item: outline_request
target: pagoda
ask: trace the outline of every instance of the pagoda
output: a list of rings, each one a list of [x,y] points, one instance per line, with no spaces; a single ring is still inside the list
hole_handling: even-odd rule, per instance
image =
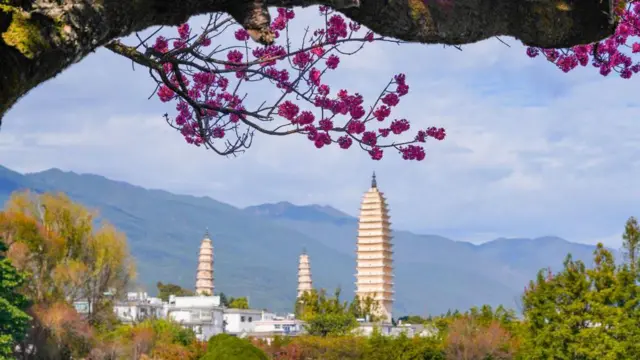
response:
[[[213,249],[212,242],[210,238],[208,230],[207,230],[201,243],[199,253],[196,280],[196,294],[201,295],[212,296],[214,293],[213,261]]]
[[[303,251],[299,258],[298,275],[298,293],[297,297],[299,298],[305,293],[303,292],[311,291],[313,287],[312,284],[312,280],[310,264],[309,257],[304,248]]]
[[[374,299],[377,305],[376,310],[376,315],[386,322],[392,322],[392,309],[394,292],[392,250],[389,210],[383,193],[378,190],[375,173],[373,175],[370,189],[364,194],[361,205],[358,229],[357,250],[356,295],[361,298],[370,297]]]

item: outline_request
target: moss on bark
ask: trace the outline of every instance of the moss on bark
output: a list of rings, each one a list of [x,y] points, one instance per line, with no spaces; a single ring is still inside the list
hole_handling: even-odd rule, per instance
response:
[[[0,11],[7,13],[11,17],[9,27],[2,34],[2,38],[6,44],[15,48],[27,58],[32,59],[39,54],[50,49],[49,43],[45,39],[42,32],[43,28],[30,14],[16,7],[8,5],[0,5]]]

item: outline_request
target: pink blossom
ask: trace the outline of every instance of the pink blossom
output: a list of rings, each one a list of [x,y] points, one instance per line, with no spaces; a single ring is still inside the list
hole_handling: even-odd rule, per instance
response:
[[[327,96],[330,92],[330,89],[328,85],[323,84],[318,87],[318,93],[323,96]]]
[[[247,41],[250,37],[247,31],[246,30],[241,28],[242,29],[239,29],[234,33],[235,37],[238,41]]]
[[[373,147],[369,152],[370,155],[373,160],[381,160],[383,156],[383,150],[379,147]]]
[[[168,86],[164,85],[162,85],[157,92],[158,96],[162,102],[167,102],[173,99],[175,95],[175,93]]]
[[[317,46],[310,50],[310,52],[318,57],[320,57],[324,54],[324,50],[321,46]]]
[[[329,130],[333,129],[333,122],[329,119],[323,119],[319,121],[319,126],[322,130],[327,131],[331,131]]]
[[[375,116],[378,121],[383,121],[389,116],[391,112],[390,107],[389,107],[385,105],[382,105],[376,109],[373,113],[374,117]]]
[[[303,125],[308,125],[314,122],[315,118],[315,116],[309,111],[302,111],[292,122],[296,124]]]
[[[330,55],[328,59],[326,60],[326,64],[329,69],[336,69],[340,61],[339,57],[338,57],[334,55]]]
[[[400,148],[400,150],[402,154],[403,159],[408,160],[415,160],[420,161],[424,159],[425,158],[425,154],[424,149],[420,146],[412,145],[408,145],[408,146]]]
[[[352,140],[349,136],[345,135],[338,138],[338,143],[341,149],[349,149],[352,144]]]
[[[328,70],[337,70],[341,60],[339,54],[347,55],[350,48],[340,49],[344,40],[360,40],[366,44],[377,39],[371,30],[358,38],[356,32],[362,29],[360,24],[346,20],[344,16],[327,7],[319,7],[326,24],[310,31],[303,44],[291,43],[285,30],[295,15],[294,9],[279,8],[270,26],[276,37],[275,44],[264,46],[250,41],[249,33],[245,29],[230,30],[238,41],[244,42],[222,53],[204,49],[212,43],[210,36],[218,36],[218,30],[208,29],[197,33],[198,29],[182,23],[177,29],[178,38],[171,40],[173,48],[190,50],[169,52],[169,40],[160,36],[152,44],[155,52],[169,54],[152,58],[161,68],[159,72],[167,76],[158,89],[158,98],[164,102],[176,101],[175,112],[172,122],[189,144],[217,147],[223,151],[231,144],[241,143],[232,138],[252,131],[253,123],[273,132],[296,133],[304,136],[318,148],[336,145],[343,149],[350,149],[354,142],[375,160],[381,160],[385,147],[394,147],[406,160],[421,160],[425,158],[424,149],[411,143],[425,142],[429,137],[439,140],[445,139],[444,129],[432,127],[402,139],[388,139],[409,132],[411,127],[409,121],[402,119],[390,121],[391,108],[398,105],[401,97],[410,93],[405,74],[396,74],[379,98],[364,98],[361,94],[345,89],[340,89],[332,95],[329,84],[323,84],[331,77],[322,75]],[[618,71],[623,78],[640,71],[640,65],[634,63],[629,56],[615,51],[623,36],[631,36],[632,28],[618,30],[619,37],[605,43],[598,50],[604,58],[597,65]],[[593,62],[590,45],[575,49],[573,54],[555,50],[531,50],[543,53],[563,70]],[[247,86],[263,80],[264,93],[247,91]],[[276,105],[261,102],[275,89]],[[256,104],[254,109],[245,110],[245,104]],[[177,94],[171,87],[181,89]],[[278,41],[280,35],[287,38]]]
[[[408,121],[406,119],[402,119],[400,120],[395,120],[391,123],[390,128],[390,129],[395,135],[400,134],[404,132],[405,131],[409,130],[410,126]]]
[[[294,65],[301,69],[311,62],[311,55],[307,52],[299,52],[294,56],[292,61]]]
[[[164,53],[168,51],[168,43],[167,39],[162,36],[158,36],[153,47],[154,50],[159,52]]]
[[[311,82],[313,84],[317,86],[321,85],[320,84],[321,73],[318,69],[314,68],[312,68],[309,73],[309,79]]]
[[[369,31],[366,35],[364,39],[369,42],[373,42],[374,40],[374,33],[371,31]]]
[[[186,40],[189,38],[190,32],[190,28],[188,24],[186,23],[183,24],[178,27],[178,30],[179,36],[182,40]]]
[[[223,138],[225,134],[224,129],[220,127],[215,127],[212,132],[212,136],[215,138]]]
[[[362,136],[362,140],[363,144],[371,146],[375,146],[377,142],[377,137],[376,133],[369,131],[365,131]]]
[[[299,111],[299,107],[288,100],[279,105],[278,111],[278,115],[279,115],[291,121],[293,121],[295,117],[298,113]]]
[[[347,128],[347,132],[350,134],[360,134],[364,132],[366,128],[363,122],[362,122],[358,120],[351,120],[348,125]]]
[[[397,95],[394,93],[388,93],[382,98],[382,102],[385,104],[389,106],[394,106],[398,104],[399,103],[399,99]]]

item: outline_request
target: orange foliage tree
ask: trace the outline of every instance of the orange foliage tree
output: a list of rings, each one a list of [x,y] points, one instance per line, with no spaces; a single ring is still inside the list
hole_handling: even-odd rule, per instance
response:
[[[91,335],[89,324],[94,324],[105,318],[113,315],[110,294],[123,292],[135,273],[133,260],[128,251],[126,236],[105,222],[95,230],[94,225],[97,214],[74,202],[63,194],[36,194],[27,191],[12,194],[0,215],[0,234],[5,240],[8,247],[7,256],[18,269],[27,273],[29,278],[22,292],[35,304],[29,311],[34,320],[30,332],[21,347],[23,358],[63,358],[79,355],[89,351],[87,343]],[[88,304],[88,313],[81,316],[74,310],[73,303],[83,300]]]
[[[513,358],[516,351],[517,345],[516,338],[496,320],[492,320],[488,322],[479,321],[476,317],[468,315],[464,315],[453,320],[449,326],[447,335],[445,348],[447,359],[456,360],[484,360],[488,358],[495,360],[508,360]]]

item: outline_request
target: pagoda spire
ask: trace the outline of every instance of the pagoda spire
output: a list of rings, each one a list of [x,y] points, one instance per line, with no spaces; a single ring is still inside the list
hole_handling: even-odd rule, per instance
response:
[[[371,186],[373,188],[377,188],[377,184],[375,172],[374,170],[372,177]]]
[[[205,295],[212,296],[214,292],[214,271],[213,267],[214,257],[214,251],[212,242],[209,236],[208,227],[202,240],[199,253],[197,270],[196,275],[196,293],[200,295]]]
[[[310,262],[308,254],[306,253],[306,249],[303,249],[303,251],[299,258],[298,275],[298,293],[297,297],[299,298],[306,292],[310,292],[313,288],[311,270]]]
[[[376,304],[375,315],[379,316],[383,322],[391,322],[394,297],[394,281],[392,251],[393,246],[390,225],[389,209],[383,193],[378,190],[374,174],[372,180],[372,187],[364,194],[361,205],[358,229],[356,260],[356,293],[360,300],[371,297]]]

